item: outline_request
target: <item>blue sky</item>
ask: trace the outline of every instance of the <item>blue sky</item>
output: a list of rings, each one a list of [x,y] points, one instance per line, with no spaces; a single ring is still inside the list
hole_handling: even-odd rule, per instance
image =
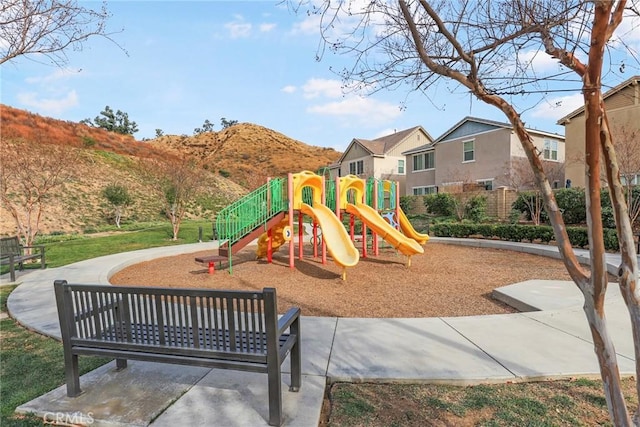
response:
[[[68,53],[70,63],[63,69],[47,65],[36,58],[23,57],[2,66],[2,103],[54,118],[73,121],[95,117],[106,106],[126,112],[138,125],[137,139],[154,137],[156,128],[167,134],[192,134],[207,118],[220,130],[220,118],[261,125],[311,145],[330,147],[343,151],[353,138],[371,139],[420,124],[435,138],[467,115],[505,122],[502,113],[473,99],[461,90],[451,95],[443,86],[433,98],[436,104],[418,93],[408,94],[402,90],[378,92],[367,97],[341,93],[341,79],[329,69],[339,69],[352,63],[348,57],[327,53],[320,62],[315,61],[320,34],[316,21],[304,14],[297,16],[275,1],[110,1],[107,6],[113,15],[107,23],[112,31],[125,30],[112,36],[129,54],[106,40],[95,38],[88,41],[82,51]],[[527,126],[562,134],[564,129],[555,122],[581,104],[581,94],[562,92],[541,102],[531,102],[532,107],[523,114]],[[632,61],[624,75],[610,76],[613,85],[639,72],[638,63]],[[558,67],[554,61],[542,55],[534,56],[539,69]],[[639,45],[640,31],[635,31],[631,42]],[[97,7],[98,2],[86,2],[87,7]]]

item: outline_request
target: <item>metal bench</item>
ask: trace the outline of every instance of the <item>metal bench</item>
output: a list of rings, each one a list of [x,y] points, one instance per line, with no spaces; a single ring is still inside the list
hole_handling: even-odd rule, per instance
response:
[[[78,396],[81,392],[79,381],[78,355],[93,355],[116,358],[117,369],[126,369],[128,359],[267,373],[268,379],[269,411],[268,424],[277,426],[282,424],[282,395],[281,364],[290,353],[291,372],[290,391],[298,391],[301,385],[300,308],[292,308],[278,320],[275,288],[265,288],[261,291],[230,291],[203,289],[185,289],[75,284],[69,284],[63,280],[56,280],[54,286],[64,351],[66,384],[68,397]]]
[[[19,270],[23,270],[25,261],[34,259],[40,259],[42,268],[46,268],[45,255],[45,249],[44,245],[26,246],[21,245],[17,236],[5,237],[0,238],[0,265],[9,265],[10,277],[13,283],[16,279],[15,266],[17,265]]]

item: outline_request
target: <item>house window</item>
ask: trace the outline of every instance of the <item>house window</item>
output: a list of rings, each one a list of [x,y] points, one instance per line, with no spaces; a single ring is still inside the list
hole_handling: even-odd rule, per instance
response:
[[[359,160],[359,161],[349,163],[349,173],[353,175],[359,175],[363,173],[364,169],[363,164],[363,160]]]
[[[432,151],[424,154],[425,160],[425,169],[434,169],[435,167],[435,152]]]
[[[398,174],[404,174],[405,172],[405,161],[403,160],[398,160]]]
[[[477,183],[478,184],[483,186],[485,190],[490,191],[493,189],[493,180],[491,179],[487,179],[485,180],[480,180],[476,181]]]
[[[627,180],[627,176],[622,176],[620,177],[622,186],[623,185],[640,185],[640,173],[633,175],[631,175],[629,180]]]
[[[432,151],[427,153],[415,155],[413,157],[413,170],[416,171],[428,169],[435,169],[435,152]]]
[[[436,186],[423,186],[419,187],[413,187],[412,189],[413,195],[421,195],[434,194],[438,191],[437,190]]]
[[[470,162],[475,160],[474,140],[470,140],[468,141],[464,141],[463,144],[463,162]]]
[[[558,160],[558,142],[554,140],[550,140],[546,139],[545,138],[544,143],[543,158],[547,160]]]

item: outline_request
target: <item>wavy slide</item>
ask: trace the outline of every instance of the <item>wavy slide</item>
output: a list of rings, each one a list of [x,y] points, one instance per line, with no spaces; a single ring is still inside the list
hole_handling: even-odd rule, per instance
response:
[[[328,252],[336,263],[344,268],[355,266],[359,260],[359,252],[355,247],[347,231],[334,212],[324,205],[317,205],[311,206],[302,202],[301,207],[301,212],[312,217],[318,224],[322,231],[322,237],[326,244]]]
[[[399,220],[400,228],[402,232],[405,236],[409,237],[416,241],[421,245],[423,245],[429,241],[429,235],[417,232],[410,222],[403,210],[399,208]]]
[[[283,232],[285,227],[289,225],[289,220],[286,216],[277,224],[271,228],[272,233],[272,251],[275,253],[280,247],[286,243],[285,237]],[[268,248],[268,240],[269,238],[268,233],[263,233],[258,240],[258,245],[256,251],[256,258],[258,259],[263,258],[267,256]]]
[[[414,239],[404,235],[393,227],[374,209],[364,204],[347,204],[346,211],[351,214],[358,216],[363,223],[370,228],[388,243],[405,255],[409,256],[424,253],[422,246]]]

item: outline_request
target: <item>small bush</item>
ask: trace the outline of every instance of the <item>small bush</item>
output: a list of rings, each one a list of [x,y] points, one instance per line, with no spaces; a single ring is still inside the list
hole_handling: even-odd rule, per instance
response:
[[[433,214],[437,216],[442,216],[447,217],[455,215],[456,200],[455,200],[454,196],[448,193],[438,193],[424,196],[424,201],[428,212]]]
[[[552,227],[548,226],[537,226],[510,224],[501,224],[495,225],[481,224],[439,223],[431,225],[430,230],[433,235],[437,237],[451,237],[464,238],[474,235],[478,235],[488,238],[492,238],[496,237],[502,240],[518,242],[523,241],[549,243],[555,239]],[[583,248],[588,246],[588,238],[587,229],[582,227],[567,227],[567,232],[570,240],[573,246]],[[619,247],[616,230],[612,229],[604,229],[605,250],[616,251]]]
[[[474,222],[480,222],[485,221],[487,217],[486,213],[487,203],[487,197],[482,195],[477,195],[470,198],[466,203],[465,207],[466,215],[468,219]]]
[[[218,171],[219,175],[220,175],[225,178],[229,178],[231,174],[230,173],[230,172],[221,169],[221,170]]]
[[[562,213],[563,218],[566,224],[583,224],[586,220],[586,203],[584,189],[578,188],[566,188],[555,191],[555,195],[558,206]]]

